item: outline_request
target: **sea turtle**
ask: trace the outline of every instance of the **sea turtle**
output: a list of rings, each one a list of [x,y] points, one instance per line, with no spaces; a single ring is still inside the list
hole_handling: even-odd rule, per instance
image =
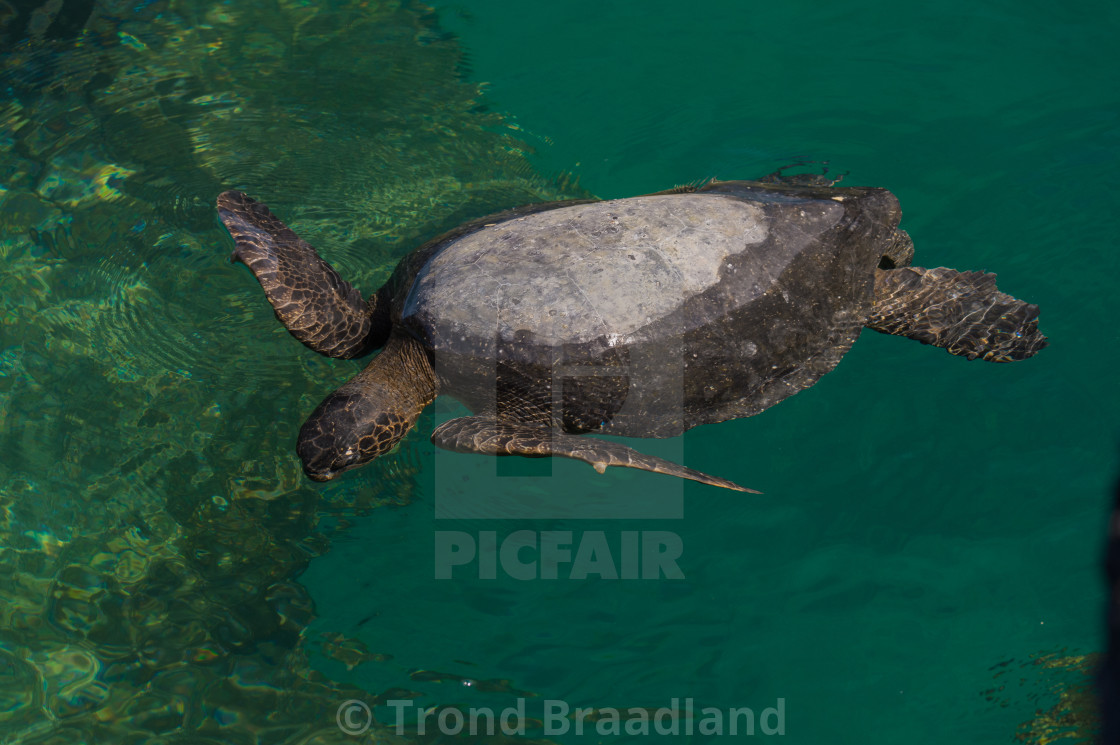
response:
[[[751,416],[808,387],[836,365],[865,327],[918,340],[967,358],[1003,362],[1030,357],[1047,344],[1037,327],[1038,308],[997,291],[994,274],[912,267],[913,242],[898,226],[902,214],[896,197],[885,189],[777,182],[717,181],[628,199],[565,201],[521,207],[465,223],[403,257],[388,282],[367,300],[265,206],[238,191],[218,196],[218,214],[237,244],[231,260],[244,262],[258,279],[282,324],[306,346],[329,357],[354,358],[382,349],[361,373],[322,401],[302,427],[296,448],[308,477],[323,481],[390,451],[439,392],[455,397],[474,413],[437,426],[431,441],[449,450],[493,455],[562,456],[589,462],[601,474],[609,465],[638,468],[748,492],[742,486],[583,433],[644,437],[672,437],[700,424]]]

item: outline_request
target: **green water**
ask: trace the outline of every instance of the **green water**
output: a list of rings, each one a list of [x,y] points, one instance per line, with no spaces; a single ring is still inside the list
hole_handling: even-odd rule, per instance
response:
[[[1108,487],[1116,472],[1118,405],[1114,174],[1120,143],[1120,58],[1112,38],[1120,14],[1112,4],[668,3],[348,3],[321,4],[97,3],[82,32],[68,34],[50,15],[0,18],[0,431],[0,742],[362,742],[336,727],[337,704],[404,688],[421,705],[511,706],[524,691],[531,717],[545,698],[594,707],[669,707],[672,696],[717,708],[785,706],[785,736],[760,738],[800,743],[1044,742],[1073,728],[1028,721],[1059,704],[1059,688],[1085,680],[1083,655],[1100,650],[1103,594],[1098,569]],[[393,456],[322,487],[303,480],[292,447],[302,417],[359,367],[314,356],[279,327],[247,270],[223,261],[232,245],[213,217],[214,195],[238,187],[267,202],[360,288],[374,289],[408,248],[454,223],[506,206],[568,196],[623,197],[709,177],[750,178],[798,160],[828,161],[846,184],[886,186],[899,196],[920,264],[998,271],[1002,290],[1040,304],[1050,349],[1013,366],[971,363],[903,339],[868,333],[821,383],[759,416],[637,446],[766,492],[747,496],[637,472],[599,474],[573,461],[511,464],[434,451],[425,436],[453,407],[440,403]],[[669,531],[681,539],[683,580],[433,579],[436,531],[509,534],[522,530],[605,534],[617,550],[621,531]]]

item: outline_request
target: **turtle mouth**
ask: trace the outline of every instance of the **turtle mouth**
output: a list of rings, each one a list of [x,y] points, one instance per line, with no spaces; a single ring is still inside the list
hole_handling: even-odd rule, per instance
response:
[[[331,462],[327,464],[317,463],[309,463],[305,461],[303,464],[303,470],[306,476],[310,479],[317,482],[324,482],[332,480],[343,473],[359,466],[363,465],[364,461],[352,459],[343,463]]]
[[[314,438],[306,436],[309,426],[305,425],[297,446],[297,453],[301,460],[304,473],[310,480],[318,482],[326,482],[336,477],[340,474],[356,465],[349,453],[345,453],[340,457],[336,456],[332,449],[318,447]],[[315,435],[319,432],[312,430]]]
[[[305,467],[304,470],[305,475],[310,479],[317,482],[326,482],[336,477],[341,472],[329,469],[321,470],[313,470]]]

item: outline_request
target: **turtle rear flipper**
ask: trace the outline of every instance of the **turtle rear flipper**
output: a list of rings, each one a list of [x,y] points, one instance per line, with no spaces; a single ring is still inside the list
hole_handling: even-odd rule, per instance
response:
[[[619,443],[592,438],[553,432],[549,427],[541,424],[499,421],[492,416],[472,416],[453,419],[436,428],[432,435],[432,442],[439,447],[457,452],[493,455],[517,455],[529,457],[557,456],[581,460],[590,464],[601,474],[610,466],[628,467],[670,475],[732,490],[754,493],[761,493],[728,481],[652,456],[645,455]]]
[[[368,302],[304,241],[270,212],[266,206],[237,191],[227,191],[218,196],[217,203],[219,217],[237,244],[230,260],[245,262],[260,283],[278,318],[291,334],[311,349],[329,357],[352,358],[361,356],[383,345],[388,337],[390,328],[388,303],[375,294]]]
[[[866,326],[880,332],[904,336],[945,349],[954,355],[996,362],[1007,362],[1029,358],[1047,345],[1046,337],[1038,330],[1039,306],[1021,301],[997,290],[995,274],[980,272],[960,272],[946,268],[905,267],[896,269],[876,270],[873,308]]]

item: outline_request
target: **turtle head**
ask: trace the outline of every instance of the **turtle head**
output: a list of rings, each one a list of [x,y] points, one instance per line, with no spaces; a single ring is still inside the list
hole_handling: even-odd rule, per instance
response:
[[[323,400],[304,423],[298,438],[297,451],[308,477],[317,481],[327,481],[342,472],[361,465],[391,450],[413,425],[423,409],[437,394],[436,380],[423,347],[412,338],[394,337],[360,374]]]
[[[349,469],[362,465],[391,450],[412,425],[412,421],[384,407],[380,397],[368,395],[347,385],[327,397],[314,411],[301,428],[297,445],[297,452],[302,461],[305,474],[314,481],[326,481]]]

